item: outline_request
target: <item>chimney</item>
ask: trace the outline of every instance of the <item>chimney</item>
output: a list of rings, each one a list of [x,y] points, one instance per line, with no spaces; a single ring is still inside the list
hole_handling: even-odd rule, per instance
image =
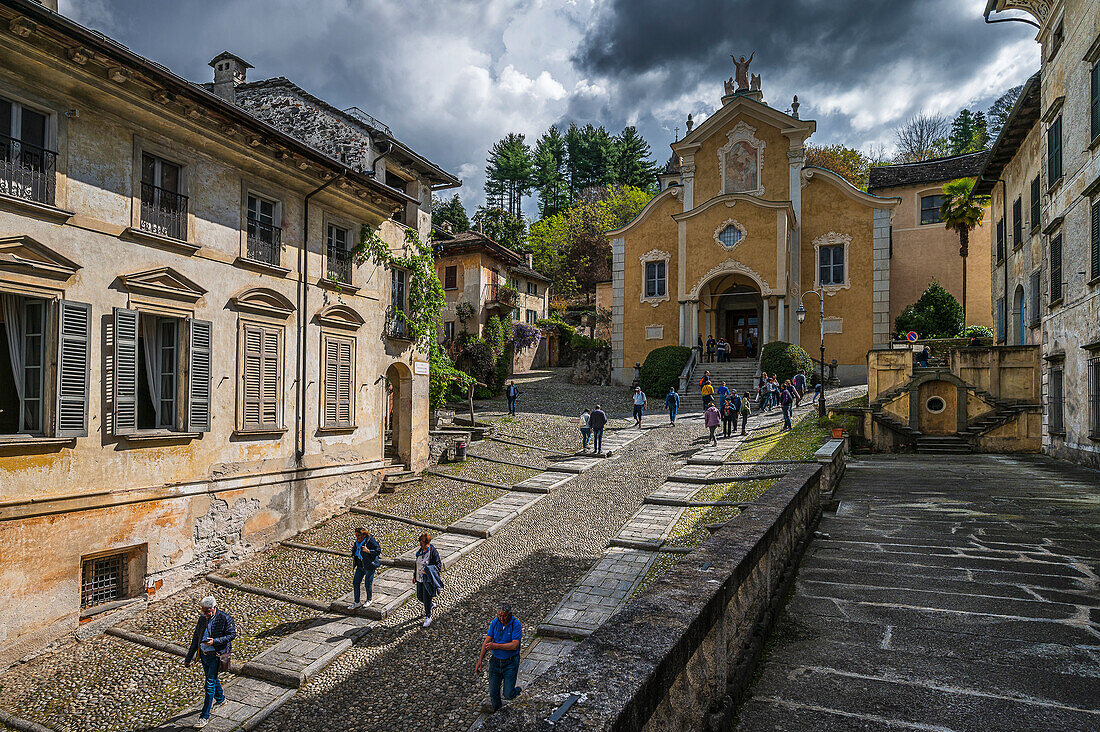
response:
[[[533,269],[533,253],[528,252],[526,255],[526,263],[528,268]]]
[[[213,93],[231,102],[235,102],[235,88],[246,81],[247,69],[254,67],[239,57],[226,50],[212,59],[208,65],[214,69],[214,74],[212,88]]]

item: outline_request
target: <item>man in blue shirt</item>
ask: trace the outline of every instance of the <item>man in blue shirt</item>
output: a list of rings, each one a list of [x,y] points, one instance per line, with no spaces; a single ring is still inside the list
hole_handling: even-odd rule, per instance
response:
[[[502,603],[495,619],[491,622],[481,648],[480,654],[474,670],[476,676],[480,674],[486,653],[491,652],[489,667],[489,706],[485,712],[496,712],[502,707],[502,684],[504,699],[510,700],[520,693],[521,688],[516,686],[516,682],[519,665],[520,645],[522,637],[522,628],[520,622],[511,613],[511,606],[507,603]]]

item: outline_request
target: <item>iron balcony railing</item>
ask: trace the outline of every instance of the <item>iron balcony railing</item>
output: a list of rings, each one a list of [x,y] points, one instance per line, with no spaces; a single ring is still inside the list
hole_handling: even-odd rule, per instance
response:
[[[270,224],[263,223],[249,218],[247,226],[247,236],[246,255],[248,260],[270,264],[276,266],[281,265],[281,228]]]
[[[49,205],[54,203],[57,152],[0,134],[0,193]]]
[[[168,190],[143,181],[141,185],[141,230],[155,234],[181,240],[186,240],[186,224],[188,205],[188,197],[177,192]]]
[[[491,283],[486,286],[486,301],[491,305],[499,305],[510,309],[515,308],[518,303],[519,297],[518,291],[510,286],[502,283]]]
[[[327,275],[329,279],[338,283],[351,285],[352,280],[352,275],[353,263],[351,251],[337,247],[329,246],[327,252]]]
[[[400,340],[411,340],[410,330],[407,322],[405,312],[395,307],[387,308],[385,324],[385,336],[389,338]]]

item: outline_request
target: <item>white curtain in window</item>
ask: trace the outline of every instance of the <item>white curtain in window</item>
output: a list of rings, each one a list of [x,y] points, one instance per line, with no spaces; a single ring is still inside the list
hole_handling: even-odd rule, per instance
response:
[[[16,392],[21,404],[24,397],[24,374],[25,316],[22,298],[16,295],[4,294],[0,298],[5,324],[6,337],[13,374]]]
[[[156,316],[141,313],[141,324],[143,337],[146,375],[151,400],[153,404],[156,417],[154,424],[160,424],[159,416],[160,404],[160,381],[158,343],[157,320]]]

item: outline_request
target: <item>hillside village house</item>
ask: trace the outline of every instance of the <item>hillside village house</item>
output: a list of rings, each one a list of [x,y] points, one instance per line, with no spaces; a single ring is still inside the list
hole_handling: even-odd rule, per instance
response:
[[[533,269],[531,254],[522,255],[498,243],[478,231],[467,231],[436,242],[438,275],[443,285],[446,305],[441,317],[440,341],[448,344],[464,331],[480,337],[490,316],[498,315],[511,322],[520,322],[532,325],[548,316],[550,279]],[[540,357],[545,360],[545,344],[515,355],[514,370],[525,371]],[[460,304],[468,304],[470,314],[464,324],[460,315]]]
[[[890,323],[907,307],[916,302],[934,278],[958,300],[963,303],[963,260],[959,253],[960,243],[958,233],[944,226],[939,214],[944,184],[959,178],[976,178],[988,154],[984,151],[915,163],[875,167],[870,170],[868,192],[876,195],[898,197],[902,201],[894,212],[891,233],[890,269]],[[966,266],[966,325],[993,326],[989,279],[990,253],[984,243],[991,236],[988,208],[983,223],[971,232]]]
[[[865,194],[831,171],[804,166],[804,146],[817,124],[783,112],[766,105],[759,90],[736,89],[727,81],[722,107],[672,145],[674,158],[661,174],[662,189],[627,226],[609,233],[613,255],[613,370],[616,383],[630,384],[634,365],[655,348],[671,345],[695,346],[698,336],[724,336],[732,346],[732,358],[754,361],[763,344],[779,340],[805,345],[816,357],[819,334],[816,300],[806,298],[810,315],[800,327],[795,316],[803,292],[818,288],[824,293],[826,358],[839,361],[838,376],[849,384],[866,380],[866,354],[873,344],[889,342],[892,275],[890,255],[890,220],[901,199]],[[745,347],[748,335],[755,344],[751,352]]]
[[[427,360],[401,328],[404,273],[355,264],[349,254],[363,226],[373,227],[394,247],[402,247],[407,225],[430,228],[430,187],[457,181],[384,134],[342,159],[319,137],[308,137],[273,117],[274,126],[220,93],[213,93],[30,0],[1,0],[0,10],[0,106],[4,151],[0,172],[0,431],[0,656],[8,660],[127,600],[161,596],[245,545],[284,537],[335,512],[348,499],[376,486],[389,448],[408,468],[421,468],[427,459]],[[223,55],[213,61],[216,81],[240,60]],[[320,103],[301,107],[312,118]]]
[[[991,287],[995,308],[998,341],[1008,344],[1040,344],[1043,357],[1042,392],[1044,397],[1043,450],[1057,456],[1100,468],[1100,5],[1090,0],[1044,0],[1036,2],[989,0],[985,11],[988,18],[1006,11],[1024,11],[1024,18],[1040,26],[1036,38],[1042,49],[1040,71],[1028,81],[1007,123],[996,140],[976,186],[976,193],[991,195],[993,217]]]

